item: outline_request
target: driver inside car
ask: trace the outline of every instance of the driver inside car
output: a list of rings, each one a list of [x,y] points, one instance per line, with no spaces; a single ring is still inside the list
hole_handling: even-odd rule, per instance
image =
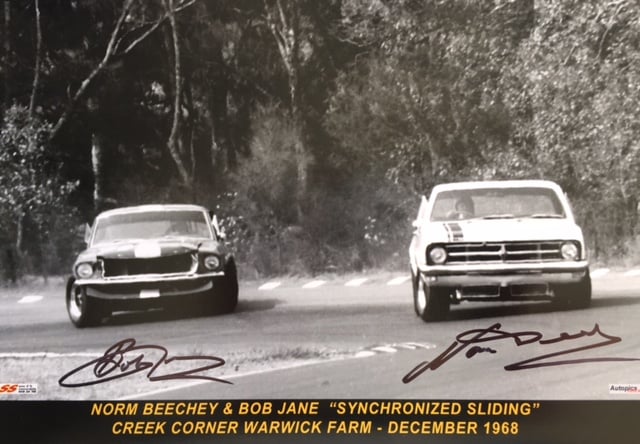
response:
[[[471,198],[467,196],[462,196],[456,200],[453,211],[449,213],[449,217],[461,220],[470,218],[474,216],[474,206],[473,202]]]

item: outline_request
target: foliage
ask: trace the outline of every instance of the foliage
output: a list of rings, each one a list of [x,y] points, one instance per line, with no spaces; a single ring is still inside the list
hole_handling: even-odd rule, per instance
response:
[[[42,263],[43,248],[54,248],[57,241],[69,245],[65,240],[69,233],[61,228],[70,225],[58,222],[68,222],[69,211],[67,199],[78,184],[62,180],[59,165],[49,151],[47,145],[48,136],[51,126],[29,117],[26,109],[18,106],[14,106],[6,110],[0,134],[0,208],[0,221],[2,228],[2,243],[5,249],[14,249],[19,259],[24,250],[31,250]],[[27,238],[26,234],[35,234]]]
[[[511,65],[509,74],[521,88],[509,88],[513,115],[525,117],[513,119],[522,138],[531,141],[526,145],[532,154],[539,175],[558,181],[575,200],[578,215],[585,227],[595,253],[615,256],[624,253],[624,242],[636,233],[640,165],[637,116],[640,111],[640,68],[638,64],[639,49],[637,6],[626,2],[609,3],[572,1],[546,3],[538,8],[538,25],[531,37],[521,45],[518,62]]]
[[[42,41],[38,83],[34,81],[37,40],[34,1],[7,2],[1,22],[4,43],[0,49],[2,137],[0,149],[0,242],[22,251],[22,267],[52,271],[72,254],[74,220],[63,220],[62,215],[82,214],[86,220],[96,211],[98,198],[119,205],[158,202],[192,201],[217,208],[242,265],[253,274],[301,273],[367,267],[405,267],[404,254],[420,196],[442,181],[499,178],[546,178],[558,181],[568,192],[596,257],[629,253],[628,241],[637,237],[640,188],[640,39],[639,4],[630,1],[526,0],[332,0],[320,2],[307,0],[186,0],[40,1]],[[31,96],[36,98],[34,116],[26,113]]]

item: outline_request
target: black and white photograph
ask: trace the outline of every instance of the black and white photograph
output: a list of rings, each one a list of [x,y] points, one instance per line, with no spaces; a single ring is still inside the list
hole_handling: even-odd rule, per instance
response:
[[[464,442],[634,442],[627,420],[638,416],[640,396],[640,2],[624,0],[0,0],[0,406],[64,406],[82,417],[125,414],[128,408],[171,405],[214,413],[226,404],[236,414],[314,415],[319,401],[333,415],[391,415],[385,423],[298,422],[290,433],[265,425],[265,432],[287,442],[322,428],[321,442],[334,442],[334,433],[367,435],[369,443],[453,434]],[[234,432],[234,421],[207,432],[190,423],[173,421],[165,435],[199,435],[201,441]],[[423,407],[434,417],[466,415],[468,422],[430,424],[395,419]],[[105,419],[109,439],[148,433]],[[615,411],[615,428],[595,420],[594,408]],[[242,439],[227,442],[252,442],[246,424],[236,422]],[[75,442],[67,435],[40,437],[42,442]],[[556,418],[551,431],[542,432],[545,418]]]

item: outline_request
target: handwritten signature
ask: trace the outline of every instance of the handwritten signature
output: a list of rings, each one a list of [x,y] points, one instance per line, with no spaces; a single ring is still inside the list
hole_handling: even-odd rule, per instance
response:
[[[458,334],[455,341],[442,353],[431,361],[423,361],[406,374],[402,380],[405,384],[411,382],[428,370],[435,371],[460,352],[466,350],[465,355],[467,359],[481,353],[498,353],[495,349],[476,345],[504,339],[512,339],[517,346],[533,344],[546,345],[572,341],[582,338],[594,338],[596,341],[589,344],[541,355],[505,366],[505,370],[512,371],[570,364],[576,364],[592,362],[607,362],[640,361],[640,358],[605,357],[585,358],[568,358],[556,359],[559,357],[617,343],[621,341],[620,337],[604,333],[596,322],[592,329],[588,331],[582,330],[577,333],[571,334],[564,332],[556,337],[545,339],[542,333],[535,331],[522,331],[513,333],[501,330],[501,323],[496,323],[485,329],[474,329]]]
[[[194,355],[169,357],[168,349],[158,345],[137,345],[135,339],[129,338],[120,341],[108,348],[102,356],[85,363],[67,373],[59,379],[59,385],[65,387],[79,387],[103,383],[148,370],[146,375],[149,381],[160,381],[176,379],[197,379],[232,384],[232,382],[202,374],[202,372],[220,367],[225,364],[225,360],[219,357]],[[181,366],[180,370],[162,374],[156,374],[160,369],[171,370],[171,364],[174,364],[174,368]],[[205,361],[202,365],[184,370],[182,366],[186,364]],[[155,359],[148,359],[145,354],[155,353],[160,355]]]

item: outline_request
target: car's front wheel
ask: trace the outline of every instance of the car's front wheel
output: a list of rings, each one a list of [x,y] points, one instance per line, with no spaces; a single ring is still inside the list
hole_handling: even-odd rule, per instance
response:
[[[432,287],[426,284],[420,276],[413,278],[413,287],[414,309],[417,314],[424,322],[444,320],[447,316],[450,308],[449,295],[449,290],[445,288]]]
[[[575,283],[557,285],[554,291],[557,304],[566,309],[580,309],[587,308],[591,305],[592,291],[591,281],[589,271],[587,271],[584,277],[579,282]]]
[[[237,270],[234,262],[230,261],[225,268],[225,275],[219,280],[218,285],[214,286],[213,309],[214,313],[229,313],[234,311],[238,302],[238,295],[239,291],[237,274]]]
[[[68,314],[71,321],[76,327],[81,328],[98,324],[104,315],[104,311],[99,301],[87,296],[85,288],[75,284],[75,278],[70,278],[67,283],[66,292],[66,305]]]

